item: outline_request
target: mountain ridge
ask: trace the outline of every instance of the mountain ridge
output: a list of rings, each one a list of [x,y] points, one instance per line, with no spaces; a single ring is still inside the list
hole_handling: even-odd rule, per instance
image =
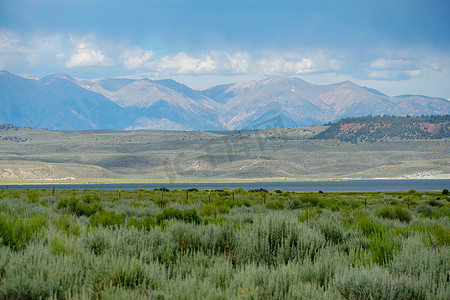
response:
[[[193,89],[172,79],[163,79],[159,80],[119,78],[76,79],[67,74],[52,74],[39,79],[29,79],[4,71],[0,71],[0,102],[2,106],[0,113],[0,123],[11,123],[18,126],[67,130],[82,129],[156,129],[179,130],[219,130],[253,128],[260,126],[270,127],[319,125],[345,118],[369,115],[393,115],[397,116],[450,114],[450,102],[446,99],[417,95],[402,95],[391,97],[371,88],[360,86],[352,82],[347,81],[326,85],[316,85],[295,77],[269,77],[264,79],[234,84],[225,84],[202,89]]]

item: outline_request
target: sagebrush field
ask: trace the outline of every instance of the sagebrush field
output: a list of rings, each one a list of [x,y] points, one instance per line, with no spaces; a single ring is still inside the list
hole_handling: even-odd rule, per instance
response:
[[[450,199],[447,192],[369,193],[296,193],[277,190],[270,192],[263,189],[246,192],[242,189],[206,191],[137,190],[132,192],[120,191],[56,191],[54,196],[47,190],[7,189],[0,194],[0,299],[35,299],[40,298],[71,299],[335,299],[447,299],[450,294]]]

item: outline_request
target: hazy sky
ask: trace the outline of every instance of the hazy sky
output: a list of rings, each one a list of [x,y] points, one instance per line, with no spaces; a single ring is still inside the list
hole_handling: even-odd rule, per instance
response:
[[[34,77],[63,72],[79,78],[114,77],[120,76],[129,77],[172,78],[193,87],[209,86],[220,83],[237,82],[271,76],[294,76],[319,84],[348,80],[377,89],[390,95],[412,93],[450,98],[450,0],[340,0],[326,1],[318,0],[302,1],[226,0],[222,1],[204,0],[129,0],[125,1],[107,0],[0,0],[0,68],[17,74]]]

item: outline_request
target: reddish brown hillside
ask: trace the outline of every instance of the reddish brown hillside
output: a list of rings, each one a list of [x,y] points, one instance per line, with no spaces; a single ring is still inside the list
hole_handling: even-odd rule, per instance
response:
[[[395,117],[387,116],[347,118],[333,124],[326,130],[313,137],[313,139],[333,139],[350,142],[372,141],[384,139],[438,139],[450,137],[450,115],[442,115],[444,116],[400,117]]]

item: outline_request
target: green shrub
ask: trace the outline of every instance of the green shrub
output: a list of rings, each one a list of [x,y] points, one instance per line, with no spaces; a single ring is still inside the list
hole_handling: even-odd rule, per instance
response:
[[[315,206],[318,205],[319,201],[319,198],[317,196],[309,195],[301,195],[299,199],[303,204],[307,204],[311,206]]]
[[[160,213],[156,216],[157,223],[160,224],[165,220],[169,220],[173,219],[178,220],[182,220],[183,218],[183,214],[180,210],[170,207],[166,209],[165,209]]]
[[[434,211],[432,207],[430,205],[426,204],[421,204],[417,206],[416,206],[415,210],[420,216],[425,217],[431,217],[434,215]]]
[[[82,196],[82,201],[85,203],[89,203],[87,204],[98,202],[100,201],[100,197],[96,194],[87,194]]]
[[[450,230],[447,226],[443,225],[434,224],[430,229],[429,227],[427,234],[428,234],[426,243],[427,245],[432,247],[441,246],[446,246],[450,245]]]
[[[397,219],[402,222],[409,222],[411,219],[411,214],[408,210],[404,209],[399,206],[395,206],[393,211],[393,215],[394,219]]]
[[[442,192],[443,195],[448,195],[449,194],[449,190],[447,189],[443,189]]]
[[[97,213],[103,211],[103,206],[99,201],[93,200],[95,197],[88,195],[81,202],[77,197],[73,196],[69,198],[64,198],[59,201],[57,205],[57,209],[65,209],[74,214],[78,216],[84,215],[88,217]]]
[[[251,204],[248,200],[234,200],[221,197],[216,199],[211,202],[213,204],[218,208],[221,206],[225,206],[229,208],[227,209],[230,209],[234,207],[246,206],[250,208]],[[221,209],[226,211],[228,210],[226,209]],[[225,212],[226,214],[229,212]]]
[[[386,206],[375,212],[375,214],[376,216],[388,219],[392,219],[392,212],[390,208]]]
[[[388,265],[392,260],[395,253],[399,248],[399,244],[395,241],[396,240],[387,233],[379,232],[379,233],[371,237],[370,245],[370,249],[372,256],[373,262],[379,265]]]
[[[379,223],[375,221],[370,217],[361,214],[355,218],[353,225],[356,229],[360,231],[366,236],[370,238],[371,237],[378,236],[383,233],[387,230]]]
[[[89,222],[92,226],[97,227],[100,225],[105,227],[112,226],[123,226],[125,223],[125,216],[118,214],[115,213],[115,211],[109,212],[104,211],[94,215],[89,216]]]
[[[217,213],[215,204],[213,203],[209,203],[203,206],[203,207],[199,209],[199,212],[200,216],[206,216],[210,217],[212,216],[216,216]]]
[[[72,234],[78,236],[80,233],[80,226],[74,222],[76,220],[72,220],[69,215],[60,215],[57,220],[53,221],[57,229],[67,234]]]
[[[161,209],[162,208],[166,207],[169,203],[170,201],[166,199],[162,198],[160,198],[155,200],[154,199],[154,203],[158,205]]]
[[[265,204],[266,208],[274,210],[283,210],[285,207],[283,202],[279,201],[274,201],[276,202],[268,202]]]
[[[13,198],[17,199],[21,197],[20,193],[18,192],[13,192],[9,194],[10,199],[11,198]]]
[[[314,223],[322,232],[327,242],[331,242],[333,244],[339,244],[345,241],[347,237],[347,235],[343,227],[339,221],[335,219],[331,218],[326,218],[322,217],[318,219]]]
[[[182,217],[183,221],[190,223],[199,224],[203,221],[201,219],[198,215],[196,210],[194,209],[189,209],[191,210],[187,210],[183,211],[183,213]]]
[[[128,221],[127,225],[128,227],[132,226],[138,229],[139,230],[145,230],[149,231],[157,225],[157,222],[155,218],[151,216],[146,216],[138,220],[136,218],[132,218]]]
[[[74,250],[67,241],[64,237],[55,237],[55,238],[51,240],[50,245],[52,254],[55,255],[66,255],[73,254]]]
[[[216,206],[217,212],[217,213],[222,214],[229,214],[230,210],[230,207],[228,205],[224,204],[221,204]]]
[[[87,236],[87,237],[84,241],[84,243],[85,247],[95,255],[97,256],[102,255],[105,251],[111,247],[110,241],[105,236],[103,231],[99,232],[94,232]]]
[[[233,189],[232,192],[234,192],[236,194],[247,194],[247,191],[245,189],[241,188],[235,188],[237,189]]]
[[[131,206],[137,208],[142,206],[142,203],[136,202],[137,201],[132,201],[130,204]]]
[[[301,201],[297,199],[292,199],[294,200],[291,200],[288,206],[288,209],[293,210],[302,208],[303,206]]]
[[[146,231],[150,231],[152,227],[156,226],[157,224],[156,218],[155,218],[151,216],[146,216],[142,218],[141,217],[140,224],[142,224],[142,228],[148,230]]]
[[[307,222],[311,219],[313,219],[319,217],[322,213],[323,212],[321,208],[320,207],[316,207],[314,210],[311,208],[306,208],[304,212],[300,214],[298,218],[300,222]]]
[[[221,190],[216,190],[214,191],[218,193],[220,197],[224,197],[232,195],[231,194],[231,192],[229,190],[225,189],[219,189]]]
[[[183,211],[170,207],[169,207],[156,216],[156,222],[157,224],[161,224],[166,220],[171,220],[173,219],[183,221],[188,223],[192,223],[199,224],[203,221],[201,219],[198,215],[196,210],[194,209],[187,210]]]
[[[427,203],[427,204],[434,207],[441,207],[445,205],[439,201],[435,199],[431,199],[425,202]]]
[[[28,196],[28,202],[31,203],[35,203],[39,202],[39,192],[36,190],[32,190],[34,191],[29,192],[27,196]]]
[[[236,206],[241,207],[239,206],[251,207],[251,202],[248,200],[240,200],[236,202]]]
[[[108,271],[105,275],[105,279],[110,282],[112,286],[121,287],[131,290],[138,288],[140,286],[144,286],[150,284],[149,280],[145,271],[145,267],[140,261],[135,258],[127,259],[129,258],[122,258],[115,261],[111,265],[113,266],[105,266]],[[114,299],[116,295],[111,295]]]
[[[326,208],[334,212],[335,212],[339,211],[341,207],[340,205],[345,204],[345,202],[338,201],[334,199],[322,199],[318,202],[318,206],[319,206],[322,208]]]
[[[356,209],[361,207],[362,205],[362,203],[358,201],[354,200],[350,200],[352,201],[349,201],[349,205],[352,209]]]
[[[260,192],[265,193],[269,193],[269,192],[268,190],[263,188],[258,188],[260,189],[253,189],[248,191],[248,193],[258,193]]]
[[[14,251],[18,251],[22,249],[32,240],[34,236],[44,228],[47,224],[46,220],[42,216],[38,215],[33,216],[29,218],[20,217],[14,216],[0,215],[0,240],[3,245],[8,246]]]
[[[397,291],[390,277],[388,270],[383,269],[380,267],[374,267],[372,268],[356,268],[344,270],[335,276],[335,285],[345,299],[389,299],[396,299]]]
[[[386,206],[375,212],[376,216],[388,219],[397,219],[400,221],[405,222],[409,222],[411,218],[411,213],[407,210],[404,209],[399,206],[396,206],[393,208]]]

